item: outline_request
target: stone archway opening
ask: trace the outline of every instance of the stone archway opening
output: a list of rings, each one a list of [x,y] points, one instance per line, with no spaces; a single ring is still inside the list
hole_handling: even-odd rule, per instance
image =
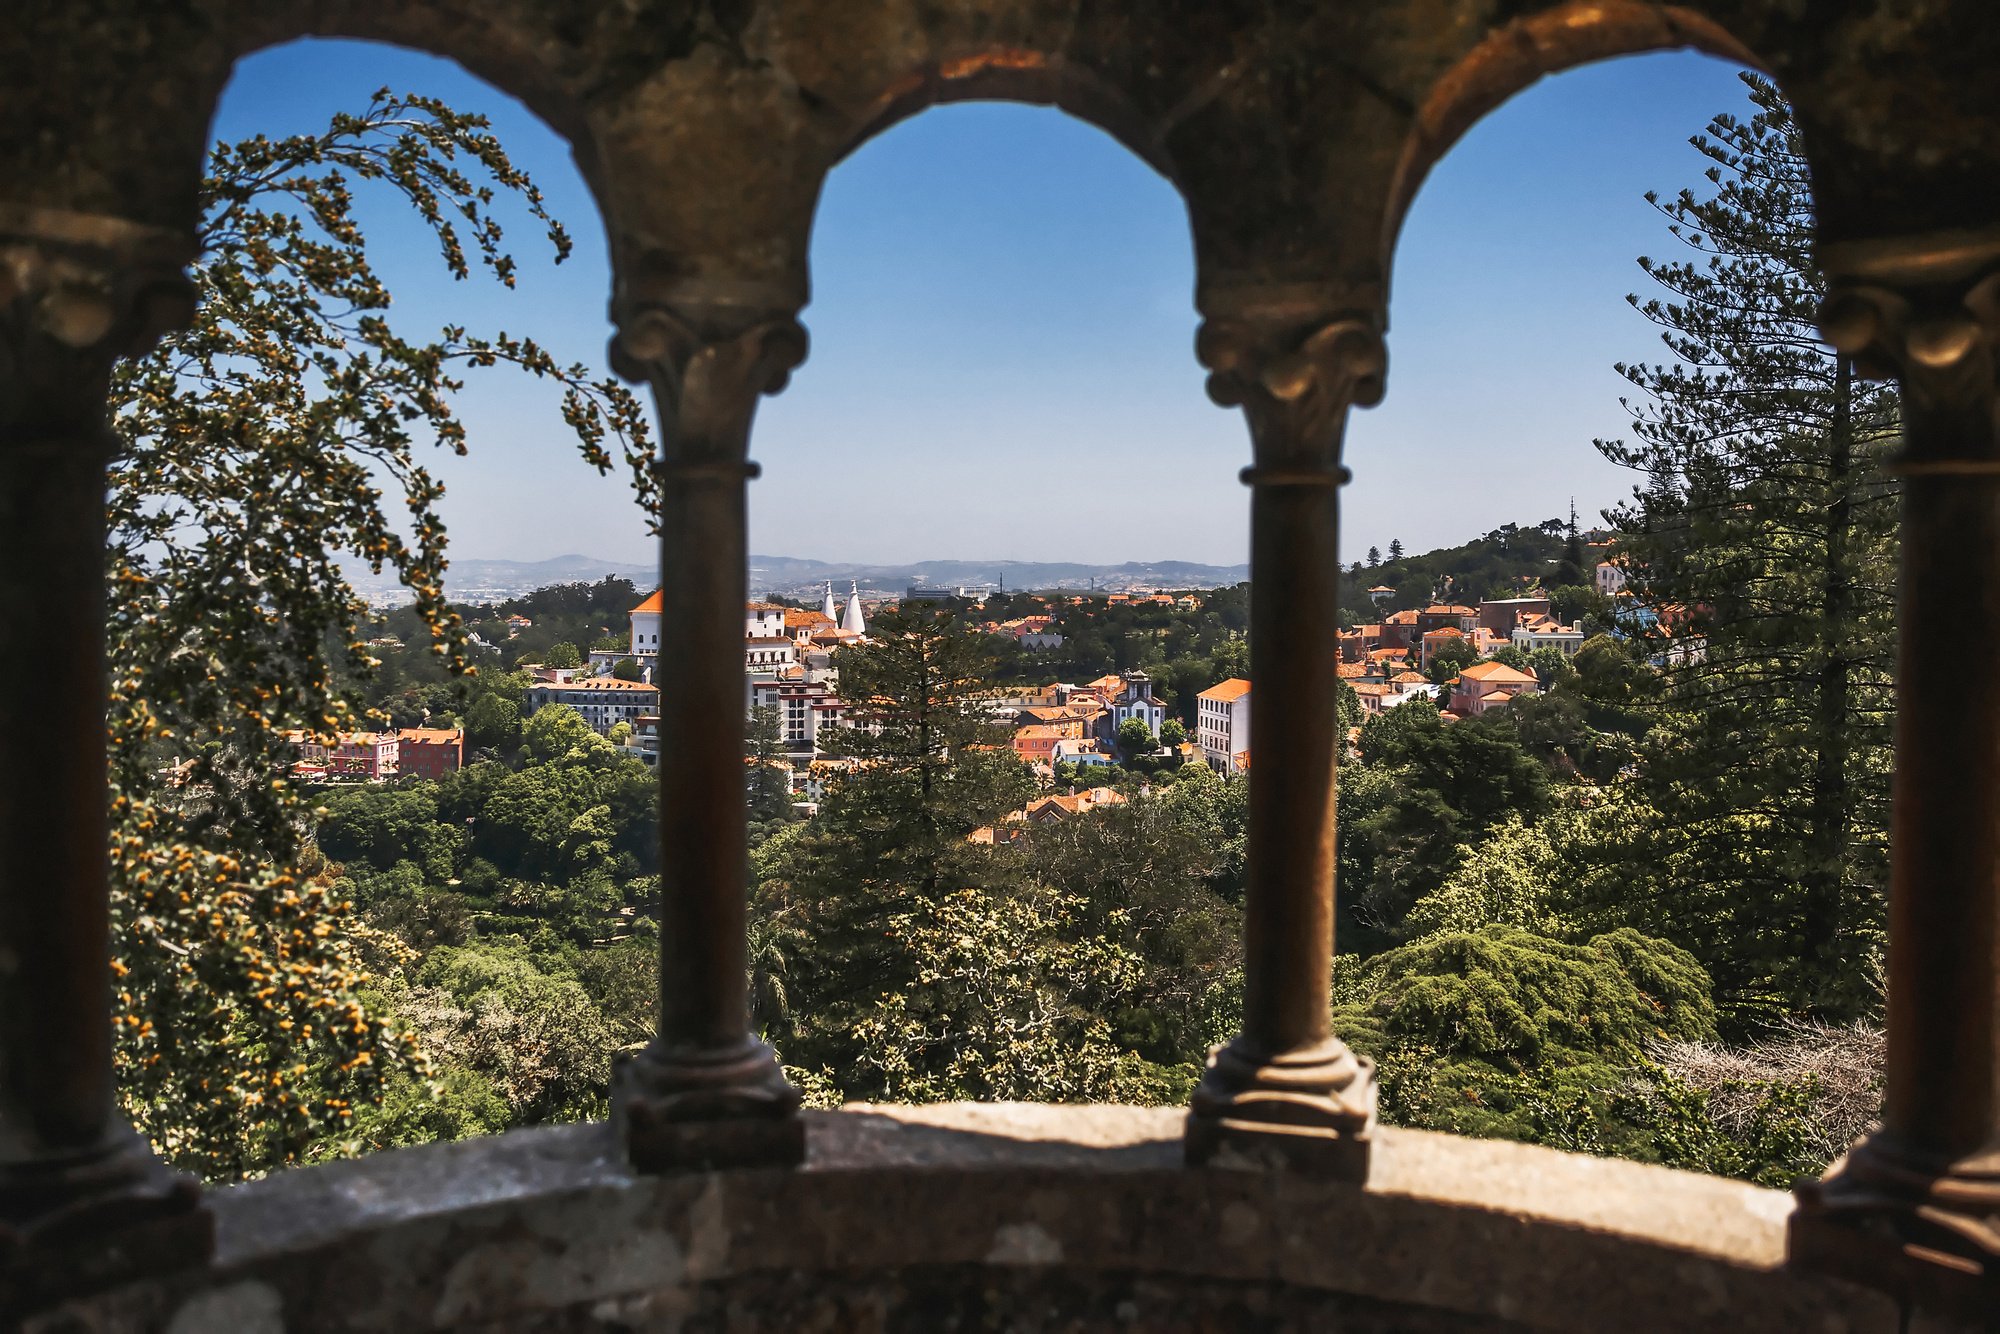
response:
[[[1123,840],[1154,758],[1120,754],[1113,724],[1083,717],[1084,688],[1109,676],[1154,702],[1106,705],[1107,719],[1143,706],[1156,734],[1170,715],[1192,736],[1193,699],[1225,637],[1242,649],[1240,592],[1232,628],[1202,641],[1193,604],[1131,611],[1157,592],[1239,583],[1245,575],[1247,505],[1236,475],[1244,460],[1241,427],[1206,399],[1195,359],[1194,263],[1185,210],[1171,185],[1102,131],[1052,111],[995,102],[939,106],[872,140],[833,171],[818,205],[813,245],[812,355],[783,395],[760,408],[754,453],[763,471],[752,489],[752,588],[819,606],[828,580],[842,611],[855,582],[871,606],[953,592],[962,621],[999,640],[995,744],[1022,773],[1018,792],[953,835],[983,846],[957,859],[970,887],[933,905],[946,918],[1041,942],[990,989],[951,945],[983,936],[974,929],[930,938],[952,983],[911,986],[909,1004],[941,1003],[984,1024],[965,1060],[938,1061],[935,1036],[877,1019],[855,1069],[807,1052],[830,1049],[809,1010],[857,1024],[824,959],[792,959],[793,1002],[808,1011],[778,1045],[787,1060],[850,1082],[813,1093],[898,1101],[937,1098],[1041,1100],[1121,1095],[1112,1063],[1173,1067],[1149,1100],[1170,1101],[1191,1086],[1206,1040],[1189,1032],[1146,1046],[1119,1028],[1112,999],[1060,981],[1053,954],[1087,942],[1081,915],[1113,907],[1087,903],[1065,866],[1038,876],[1008,862],[1010,841],[1097,819],[1095,792],[1113,791],[1112,767],[1133,786],[1114,793]],[[782,842],[753,853],[753,941],[768,941],[802,891],[789,884]],[[1106,1031],[1047,1049],[1059,1066],[1039,1080],[1002,1051],[1002,1026],[1020,1021],[1038,1044],[1094,1012]],[[929,888],[881,905],[886,920],[936,896]],[[830,766],[842,757],[807,753],[790,733],[795,757]],[[807,957],[821,952],[809,935],[796,946]]]
[[[1791,1123],[1814,1148],[1794,1163],[1717,1156],[1691,1165],[1775,1181],[1824,1169],[1879,1111],[1881,1012],[1872,981],[1884,930],[1896,579],[1893,404],[1821,341],[1810,174],[1783,102],[1747,83],[1741,63],[1677,52],[1574,67],[1520,92],[1478,121],[1437,165],[1402,223],[1390,307],[1394,392],[1350,429],[1346,609],[1361,627],[1342,670],[1359,683],[1379,644],[1407,645],[1446,696],[1446,726],[1413,744],[1366,732],[1343,780],[1342,941],[1405,969],[1442,936],[1507,929],[1580,945],[1613,928],[1633,928],[1700,970],[1700,1021],[1625,1049],[1707,1090],[1738,1076],[1773,1097],[1789,1061],[1818,1060],[1843,1092],[1806,1106]],[[1508,1117],[1462,1116],[1448,1097],[1390,1115],[1435,1129],[1490,1129]],[[1439,839],[1396,784],[1416,777],[1457,827]],[[1468,736],[1496,743],[1480,760],[1448,761]],[[1436,524],[1455,509],[1462,517],[1414,541],[1396,525]],[[1591,1130],[1614,1149],[1615,1113]],[[1501,969],[1502,989],[1533,989]]]
[[[113,396],[129,441],[113,468],[113,553],[114,756],[147,742],[124,787],[156,817],[115,868],[134,1008],[183,1033],[175,1062],[157,1062],[126,1024],[120,1075],[142,1131],[212,1181],[310,1159],[605,1113],[612,1052],[652,1029],[647,990],[605,981],[650,966],[657,939],[627,944],[657,899],[658,846],[649,775],[616,772],[613,730],[644,683],[582,687],[527,667],[579,669],[654,584],[648,524],[632,493],[633,466],[651,473],[650,414],[603,370],[609,266],[592,198],[563,141],[523,105],[453,62],[373,42],[309,40],[244,58],[215,112],[194,324]],[[210,931],[162,911],[155,847],[187,843],[235,868],[243,882],[194,891]],[[596,793],[550,796],[565,746],[537,755],[531,716],[543,702],[571,703]],[[284,966],[300,902],[307,961]],[[173,971],[176,958],[197,960],[198,988]],[[547,584],[575,587],[515,605]]]

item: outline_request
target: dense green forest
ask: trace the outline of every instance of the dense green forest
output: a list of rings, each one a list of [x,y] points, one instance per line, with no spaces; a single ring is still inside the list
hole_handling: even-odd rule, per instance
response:
[[[881,617],[871,644],[842,652],[843,686],[877,701],[866,727],[842,733],[840,752],[865,763],[831,785],[813,820],[800,819],[782,793],[753,793],[752,982],[756,1021],[815,1100],[1092,1099],[1175,1103],[1188,1095],[1208,1047],[1232,1033],[1240,1001],[1245,787],[1198,764],[1115,775],[1125,802],[992,844],[968,840],[1036,794],[984,705],[1000,643],[951,611]],[[1731,960],[1690,921],[1659,918],[1617,887],[1634,873],[1619,833],[1647,820],[1627,772],[1654,727],[1662,676],[1629,645],[1601,635],[1541,695],[1477,718],[1448,722],[1419,701],[1368,719],[1342,775],[1340,959],[1334,986],[1341,1033],[1382,1063],[1385,1117],[1407,1124],[1535,1140],[1777,1180],[1816,1169],[1842,1131],[1817,1079],[1776,1070],[1704,1090],[1670,1063],[1760,1038],[1712,981]],[[510,730],[483,734],[480,760],[448,779],[327,793],[317,839],[336,896],[354,904],[377,945],[371,1002],[417,1032],[431,1069],[403,1075],[353,1127],[358,1141],[380,1146],[603,1112],[611,1051],[648,1035],[657,976],[651,776],[566,710],[550,707]],[[473,711],[518,689],[518,679],[481,676]],[[1726,1124],[1708,1110],[1714,1093],[1734,1110]]]
[[[1531,525],[1506,524],[1459,546],[1415,554],[1404,554],[1398,541],[1387,558],[1356,562],[1348,571],[1341,590],[1343,615],[1358,621],[1376,620],[1382,612],[1414,608],[1441,601],[1475,606],[1480,600],[1519,596],[1531,590],[1565,588],[1588,583],[1590,571],[1582,568],[1579,542],[1564,520],[1554,519]],[[1378,604],[1368,594],[1376,586],[1394,590]]]

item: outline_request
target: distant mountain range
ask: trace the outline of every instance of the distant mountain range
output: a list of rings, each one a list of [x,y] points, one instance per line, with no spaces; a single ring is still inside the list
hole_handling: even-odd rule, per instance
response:
[[[901,565],[859,565],[780,556],[753,555],[750,559],[750,580],[755,591],[780,593],[824,582],[856,582],[874,591],[900,592],[910,585],[987,590],[1000,585],[1023,590],[1096,587],[1115,591],[1132,587],[1165,588],[1220,587],[1244,581],[1248,576],[1248,565],[1217,566],[1184,561],[1130,562],[1115,565],[1062,562],[933,560]]]
[[[986,590],[1003,583],[1009,589],[1090,588],[1117,591],[1139,588],[1201,588],[1233,585],[1248,578],[1248,565],[1217,566],[1184,561],[1130,562],[1119,564],[1011,561],[928,561],[897,565],[870,565],[753,554],[750,559],[750,585],[753,593],[793,593],[832,581],[838,586],[856,581],[865,591],[898,594],[911,585]],[[453,558],[445,579],[451,597],[457,601],[495,602],[560,583],[595,582],[609,575],[627,578],[644,589],[656,580],[655,568],[568,554],[540,562]],[[373,604],[390,606],[409,599],[407,592],[388,575],[374,575],[357,562],[345,570],[354,587]]]

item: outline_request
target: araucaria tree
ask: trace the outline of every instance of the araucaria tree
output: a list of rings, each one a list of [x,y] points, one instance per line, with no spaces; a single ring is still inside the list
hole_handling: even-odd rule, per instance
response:
[[[1631,500],[1611,513],[1635,604],[1659,616],[1647,635],[1663,671],[1639,782],[1652,812],[1622,851],[1632,873],[1617,878],[1646,928],[1686,944],[1713,973],[1725,1019],[1741,1023],[1785,1011],[1848,1018],[1871,1004],[1871,961],[1880,939],[1885,882],[1893,641],[1895,484],[1883,466],[1899,430],[1894,390],[1856,380],[1852,366],[1818,339],[1814,321],[1825,283],[1811,262],[1811,187],[1792,115],[1771,83],[1747,74],[1754,116],[1718,116],[1694,145],[1710,159],[1710,190],[1654,201],[1690,255],[1640,265],[1664,293],[1633,304],[1662,328],[1671,362],[1618,367],[1639,392],[1630,441],[1598,442],[1604,455],[1644,475]]]
[[[462,634],[445,604],[441,487],[418,456],[430,444],[464,452],[466,435],[451,406],[464,369],[507,363],[561,386],[563,412],[590,464],[607,471],[620,450],[647,500],[652,476],[643,410],[622,388],[558,363],[532,340],[446,328],[413,339],[396,327],[353,207],[357,188],[401,199],[431,228],[446,272],[465,280],[477,264],[511,287],[514,269],[493,204],[507,198],[544,226],[560,260],[570,240],[480,118],[384,90],[360,114],[336,116],[322,133],[217,146],[204,179],[203,258],[191,268],[200,301],[191,327],[118,373],[111,408],[125,447],[110,476],[112,861],[122,1085],[133,1118],[176,1163],[224,1179],[329,1150],[389,1069],[418,1059],[409,1041],[356,997],[363,976],[352,916],[303,862],[310,812],[288,777],[294,731],[327,734],[356,724],[348,684],[369,667],[363,606],[342,575],[342,557],[393,570],[412,592],[441,654],[462,667]]]
[[[984,883],[991,877],[985,850],[968,843],[968,835],[1021,805],[1033,791],[1032,780],[980,703],[992,662],[980,639],[942,612],[885,613],[871,628],[869,644],[843,650],[836,659],[852,725],[838,731],[832,751],[843,771],[831,779],[818,815],[782,852],[781,869],[762,887],[763,909],[804,932],[811,946],[793,975],[792,992],[811,1021],[785,1055],[799,1051],[841,1069],[856,1053],[820,1051],[842,1045],[854,1020],[854,1007],[909,981],[918,962],[884,930],[892,914],[932,908],[951,892]]]

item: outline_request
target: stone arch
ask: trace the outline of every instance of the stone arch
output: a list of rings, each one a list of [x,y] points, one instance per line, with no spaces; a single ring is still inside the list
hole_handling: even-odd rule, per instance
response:
[[[1495,28],[1432,82],[1414,112],[1391,178],[1382,219],[1381,262],[1388,272],[1403,222],[1428,173],[1476,122],[1542,77],[1601,60],[1672,49],[1693,49],[1765,71],[1769,67],[1751,49],[1715,20],[1683,6],[1648,3],[1644,0],[1567,0],[1562,4]]]
[[[965,54],[931,59],[884,86],[877,97],[863,108],[851,140],[838,153],[842,159],[881,134],[930,107],[968,101],[995,101],[1055,107],[1102,131],[1172,182],[1176,181],[1172,161],[1152,122],[1121,87],[1092,67],[1064,56],[1019,45],[992,45]]]

